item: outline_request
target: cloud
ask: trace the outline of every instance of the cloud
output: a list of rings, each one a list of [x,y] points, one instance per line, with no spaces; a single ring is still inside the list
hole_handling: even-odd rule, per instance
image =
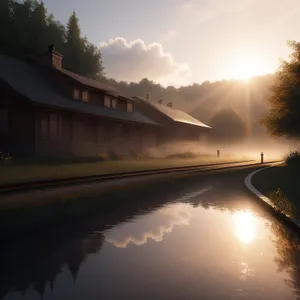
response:
[[[163,85],[167,85],[171,84],[177,86],[185,85],[191,83],[191,71],[188,65],[179,63],[175,61],[171,53],[166,52],[161,44],[158,43],[146,44],[143,40],[139,39],[129,42],[125,39],[121,37],[116,37],[118,38],[111,39],[106,43],[100,43],[100,49],[102,53],[106,75],[117,80],[132,81],[136,82],[146,77],[147,78]]]

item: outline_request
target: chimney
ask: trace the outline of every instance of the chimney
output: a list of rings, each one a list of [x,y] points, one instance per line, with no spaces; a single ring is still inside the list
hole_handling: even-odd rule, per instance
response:
[[[157,101],[159,102],[157,103],[162,104],[164,99],[162,98]]]
[[[147,101],[151,101],[152,96],[151,93],[146,93],[146,99]]]
[[[42,62],[46,65],[50,67],[61,69],[62,67],[62,61],[64,56],[56,51],[55,48],[55,44],[54,46],[53,44],[48,47],[48,51],[42,58]]]
[[[168,102],[167,105],[168,107],[172,107],[172,102]]]

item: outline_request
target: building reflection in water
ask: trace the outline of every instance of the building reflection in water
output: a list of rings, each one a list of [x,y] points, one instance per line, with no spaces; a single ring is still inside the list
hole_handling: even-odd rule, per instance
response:
[[[78,272],[82,263],[89,254],[99,252],[104,241],[104,237],[103,232],[119,223],[128,221],[137,215],[146,213],[159,208],[165,203],[158,199],[157,201],[138,203],[127,203],[126,206],[121,206],[81,221],[73,222],[46,231],[40,234],[36,234],[5,244],[3,243],[0,249],[0,300],[10,291],[25,293],[28,289],[33,288],[42,298],[47,284],[52,290],[55,279],[66,266],[75,281]]]

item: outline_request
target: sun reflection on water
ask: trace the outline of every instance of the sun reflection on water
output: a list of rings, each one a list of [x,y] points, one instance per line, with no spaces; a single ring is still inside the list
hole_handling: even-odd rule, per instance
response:
[[[236,212],[233,216],[235,228],[235,233],[239,240],[245,244],[249,244],[254,240],[255,236],[255,220],[253,214],[250,212],[245,211],[243,212]]]

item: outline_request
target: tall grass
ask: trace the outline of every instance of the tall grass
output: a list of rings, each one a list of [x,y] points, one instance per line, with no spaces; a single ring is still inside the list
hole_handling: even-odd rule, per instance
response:
[[[285,196],[280,188],[277,189],[269,194],[269,197],[275,205],[277,210],[277,211],[290,217],[295,217],[297,212],[296,207],[289,199]]]

